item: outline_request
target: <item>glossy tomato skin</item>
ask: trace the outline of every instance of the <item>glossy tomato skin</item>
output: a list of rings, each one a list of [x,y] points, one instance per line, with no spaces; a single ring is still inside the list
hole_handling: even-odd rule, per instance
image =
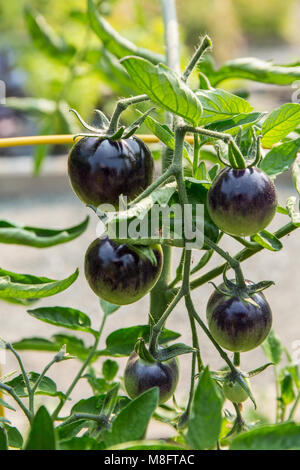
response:
[[[91,204],[97,207],[101,204],[111,204],[118,208],[119,198],[122,193],[128,200],[132,200],[151,184],[153,177],[153,159],[151,153],[144,143],[139,139],[135,137],[116,141],[94,137],[82,137],[73,147],[70,152],[68,160],[68,172],[71,184],[74,191],[81,201],[87,204]]]
[[[154,387],[159,387],[159,403],[162,404],[172,397],[175,391],[178,382],[179,374],[178,361],[174,358],[164,362],[147,363],[140,358],[136,352],[133,352],[130,356],[127,363],[124,374],[125,387],[128,394],[133,400],[144,392]]]
[[[252,235],[261,231],[269,224],[275,215],[277,204],[277,196],[276,189],[272,181],[264,172],[254,167],[245,169],[226,169],[221,171],[212,184],[208,193],[208,209],[210,216],[216,225],[223,231],[232,235],[239,236],[247,236]]]
[[[152,247],[157,261],[156,265],[152,264],[150,260],[143,258],[131,249],[125,244],[118,244],[106,237],[101,239],[96,239],[89,247],[85,256],[85,276],[91,288],[96,295],[109,302],[118,305],[126,305],[134,302],[138,300],[151,290],[157,281],[161,272],[163,261],[163,253],[160,245],[153,245]]]
[[[207,320],[210,332],[219,345],[230,351],[237,352],[245,352],[254,349],[262,343],[269,333],[272,325],[272,313],[269,305],[264,295],[260,292],[251,295],[252,300],[258,304],[258,307],[252,304],[241,300],[240,298],[234,295],[228,297],[215,291],[209,299],[207,306]],[[225,289],[224,284],[220,284],[219,289]],[[252,284],[248,280],[246,284]]]
[[[248,396],[246,392],[239,383],[228,378],[224,383],[223,386],[223,391],[226,398],[234,403],[241,403],[247,400]],[[246,378],[243,379],[247,382],[248,386],[250,386],[250,381]]]

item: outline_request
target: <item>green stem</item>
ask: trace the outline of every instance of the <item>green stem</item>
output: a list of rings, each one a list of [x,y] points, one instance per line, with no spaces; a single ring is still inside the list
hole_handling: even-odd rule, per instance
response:
[[[150,100],[149,99],[147,95],[138,95],[133,97],[122,99],[118,101],[115,109],[111,118],[109,127],[107,133],[112,135],[117,131],[120,117],[123,111],[125,111],[130,105],[135,104],[146,101]]]
[[[182,80],[186,82],[192,72],[196,66],[199,62],[204,53],[210,48],[212,47],[212,42],[210,38],[206,35],[202,40],[200,44],[196,50],[194,54],[186,68],[182,76]]]
[[[22,374],[26,387],[28,395],[29,401],[29,409],[32,414],[34,411],[34,396],[29,380],[28,376],[23,364],[22,360],[20,356],[15,350],[10,343],[7,343],[7,348],[13,353],[16,358],[21,370]]]
[[[56,358],[54,358],[48,363],[44,369],[35,383],[32,389],[32,393],[34,394],[43,379],[48,371],[52,366],[53,364],[57,362]]]
[[[191,288],[192,290],[203,285],[209,281],[222,274],[226,266],[226,263],[216,267],[205,274],[195,279],[191,283]],[[240,263],[246,260],[264,249],[264,248],[260,245],[252,249],[244,249],[236,254],[234,257],[234,259],[238,260]],[[291,222],[277,230],[274,234],[275,236],[280,239],[297,229],[297,227]]]
[[[295,401],[294,402],[294,403],[291,409],[288,417],[288,421],[292,420],[293,419],[299,403],[300,401],[300,390],[299,390]]]
[[[240,365],[240,354],[239,352],[235,352],[234,355],[234,360],[233,362],[236,367],[239,367]]]
[[[6,385],[2,383],[0,383],[0,389],[1,389],[11,395],[22,410],[28,419],[30,423],[32,422],[33,414],[23,403],[16,393],[15,392],[13,388]]]
[[[199,138],[197,134],[194,134],[194,150],[193,167],[193,175],[195,175],[198,167],[198,163],[200,146]]]
[[[183,267],[184,263],[184,259],[185,255],[184,256],[184,252],[182,249],[181,257],[180,261],[176,270],[176,275],[172,282],[169,285],[169,289],[171,289],[176,286],[176,284],[182,280]]]
[[[57,420],[56,419],[62,408],[72,392],[75,387],[77,383],[80,379],[87,366],[88,366],[96,351],[104,328],[107,317],[106,313],[105,315],[104,313],[103,317],[98,334],[95,339],[94,345],[93,346],[86,360],[83,364],[82,366],[69,387],[65,395],[63,400],[61,400],[59,404],[55,410],[54,411],[52,415],[53,420]]]

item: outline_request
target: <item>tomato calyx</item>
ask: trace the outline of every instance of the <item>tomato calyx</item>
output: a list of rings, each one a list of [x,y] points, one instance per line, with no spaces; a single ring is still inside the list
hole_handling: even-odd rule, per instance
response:
[[[104,139],[109,139],[112,141],[118,141],[122,139],[127,139],[136,133],[136,132],[143,123],[146,117],[156,108],[152,107],[144,113],[135,121],[126,128],[125,126],[121,126],[117,129],[111,130],[110,127],[110,122],[103,112],[96,109],[95,112],[100,119],[99,127],[94,127],[85,122],[78,112],[74,109],[70,109],[69,111],[74,113],[84,128],[90,131],[90,133],[79,133],[74,136],[74,140],[78,137],[94,137]]]
[[[141,337],[142,338],[138,338],[134,348],[135,352],[137,353],[141,360],[142,360],[146,363],[150,364],[154,364],[156,361],[156,360],[150,352],[148,348],[146,346],[145,340]]]
[[[250,156],[245,157],[240,149],[239,145],[241,140],[242,132],[241,126],[235,139],[233,138],[228,139],[228,161],[223,158],[221,155],[220,145],[216,144],[215,143],[215,147],[219,160],[226,166],[237,170],[241,170],[258,166],[262,158],[261,149],[261,141],[262,135],[257,135],[255,128],[253,125],[252,130],[252,143],[250,149]]]
[[[240,283],[238,281],[232,282],[234,281],[228,279],[226,275],[227,268],[227,264],[223,272],[224,288],[217,286],[214,282],[210,281],[216,291],[221,295],[228,297],[236,297],[246,304],[249,303],[256,307],[259,307],[257,303],[253,300],[252,296],[255,294],[264,290],[275,284],[273,281],[266,280],[258,283],[254,283],[251,281],[247,281]]]

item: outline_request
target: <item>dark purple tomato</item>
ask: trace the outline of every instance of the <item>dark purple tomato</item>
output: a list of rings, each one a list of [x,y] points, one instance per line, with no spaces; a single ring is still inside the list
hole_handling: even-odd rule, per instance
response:
[[[271,221],[275,215],[277,204],[277,198],[276,189],[272,181],[264,172],[254,167],[245,169],[226,169],[221,171],[212,184],[208,193],[208,210],[211,218],[216,225],[223,231],[232,235],[239,236],[247,236],[255,234],[263,230]]]
[[[93,137],[82,137],[73,147],[70,152],[68,162],[68,172],[71,184],[76,195],[86,204],[91,204],[97,207],[101,204],[112,204],[117,208],[120,194],[127,196],[128,200],[132,200],[151,184],[153,177],[153,159],[151,153],[144,143],[139,139],[134,137],[118,141]]]
[[[243,300],[236,295],[228,296],[223,295],[216,291],[209,298],[207,306],[207,319],[210,332],[219,345],[230,351],[237,352],[244,352],[254,349],[262,343],[269,333],[272,325],[272,313],[269,305],[265,297],[261,292],[253,294],[250,297],[258,306]],[[219,289],[226,289],[224,284],[220,284]],[[249,280],[246,284],[252,284]]]
[[[176,359],[174,358],[164,362],[147,363],[140,358],[136,352],[133,352],[129,358],[125,370],[124,377],[125,387],[128,394],[133,400],[144,392],[154,387],[159,387],[159,404],[166,402],[174,393],[178,382],[179,372],[178,363]]]
[[[118,244],[106,237],[107,238],[97,239],[89,246],[85,256],[85,276],[91,288],[97,296],[111,303],[118,305],[126,305],[137,301],[149,292],[156,283],[160,275],[163,262],[163,253],[160,245],[153,245],[152,247],[157,261],[156,265],[152,264],[150,260],[138,254],[125,244]]]

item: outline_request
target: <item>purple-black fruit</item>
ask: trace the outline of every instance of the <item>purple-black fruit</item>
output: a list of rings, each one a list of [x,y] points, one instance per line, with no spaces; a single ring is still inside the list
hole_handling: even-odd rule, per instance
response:
[[[68,162],[68,172],[71,184],[76,195],[86,204],[90,204],[97,207],[101,204],[111,204],[118,207],[120,194],[127,196],[128,200],[132,200],[151,184],[153,177],[153,159],[151,153],[144,143],[140,139],[133,137],[118,141],[114,141],[107,138],[87,137],[82,137],[73,147],[70,152]]]
[[[167,401],[174,393],[178,382],[179,372],[177,359],[173,358],[167,361],[163,362],[148,363],[141,359],[135,351],[130,356],[127,363],[124,374],[124,381],[126,390],[129,396],[133,399],[137,397],[146,391],[154,387],[159,387],[159,403],[161,404]]]
[[[214,181],[208,193],[208,210],[211,218],[216,225],[223,231],[232,235],[239,236],[247,236],[255,234],[263,230],[271,221],[275,215],[277,204],[277,198],[276,189],[270,178],[260,169],[254,167],[243,169],[226,169],[221,171]]]
[[[96,239],[89,247],[85,256],[85,276],[91,288],[96,295],[109,302],[118,305],[125,305],[135,302],[148,293],[156,283],[160,275],[163,262],[163,253],[160,245],[153,245],[152,248],[156,258],[157,263],[153,264],[148,258],[142,256],[133,250],[126,244],[118,244],[106,237],[101,239]]]
[[[262,343],[269,333],[272,325],[272,313],[269,305],[263,293],[259,292],[250,295],[251,299],[257,304],[257,306],[241,298],[234,294],[228,296],[215,291],[209,299],[207,306],[207,320],[210,332],[219,345],[230,351],[237,352],[244,352],[254,349]],[[225,284],[221,284],[218,289],[225,290]],[[251,285],[251,281],[246,281],[246,285]]]

